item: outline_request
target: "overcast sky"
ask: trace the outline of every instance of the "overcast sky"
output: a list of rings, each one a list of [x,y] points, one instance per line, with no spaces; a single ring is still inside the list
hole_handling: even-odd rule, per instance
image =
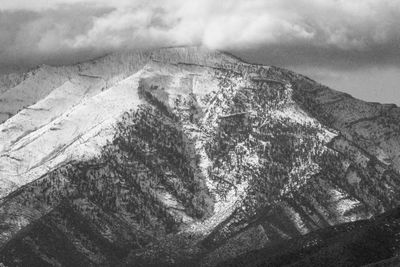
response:
[[[45,63],[50,64],[66,64],[83,60],[120,49],[180,45],[203,45],[213,48],[231,51],[250,61],[285,67],[307,75],[316,80],[339,90],[348,92],[359,98],[374,101],[400,104],[400,0],[198,0],[17,0],[0,0],[0,73]]]

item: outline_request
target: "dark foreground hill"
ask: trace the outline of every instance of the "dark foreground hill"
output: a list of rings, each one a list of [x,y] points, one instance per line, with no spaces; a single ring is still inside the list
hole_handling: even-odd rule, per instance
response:
[[[269,245],[264,248],[250,252],[220,264],[218,266],[308,266],[366,266],[399,266],[400,262],[400,208],[387,212],[367,220],[362,220],[321,229],[299,237]]]

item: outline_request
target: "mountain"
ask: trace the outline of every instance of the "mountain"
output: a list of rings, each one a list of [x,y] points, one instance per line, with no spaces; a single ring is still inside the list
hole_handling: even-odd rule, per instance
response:
[[[10,74],[0,78],[0,223],[0,262],[7,266],[169,266],[186,265],[216,266],[272,247],[282,249],[281,245],[306,239],[325,231],[331,236],[331,229],[345,229],[347,225],[356,225],[399,206],[400,196],[400,110],[397,106],[363,102],[348,95],[328,88],[306,77],[281,68],[247,63],[229,54],[200,47],[176,47],[152,50],[122,52],[75,65],[57,67],[41,66],[25,74]],[[384,258],[395,257],[400,251],[394,248]],[[371,257],[364,264],[383,260],[382,256]],[[399,231],[393,223],[391,235]]]

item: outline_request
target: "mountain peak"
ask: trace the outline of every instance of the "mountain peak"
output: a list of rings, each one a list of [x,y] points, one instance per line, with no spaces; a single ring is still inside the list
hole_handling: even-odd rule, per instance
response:
[[[203,46],[182,46],[178,47],[172,47],[156,49],[151,52],[151,58],[156,61],[166,62],[174,64],[179,63],[193,64],[209,66],[213,66],[226,64],[230,64],[239,63],[238,59],[232,56],[220,51],[207,48]]]

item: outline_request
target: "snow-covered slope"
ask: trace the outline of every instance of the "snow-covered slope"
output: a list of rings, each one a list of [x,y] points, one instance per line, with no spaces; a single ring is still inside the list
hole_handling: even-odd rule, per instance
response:
[[[7,114],[0,126],[0,184],[1,262],[12,265],[18,262],[57,265],[81,265],[150,264],[159,265],[195,262],[209,266],[263,246],[332,225],[368,218],[398,205],[400,200],[400,109],[395,106],[366,103],[325,87],[300,75],[275,67],[248,64],[227,54],[196,47],[179,47],[140,52],[129,51],[70,66],[58,67],[43,66],[10,82],[8,77],[1,85],[1,114]],[[64,247],[63,254],[49,245]]]

